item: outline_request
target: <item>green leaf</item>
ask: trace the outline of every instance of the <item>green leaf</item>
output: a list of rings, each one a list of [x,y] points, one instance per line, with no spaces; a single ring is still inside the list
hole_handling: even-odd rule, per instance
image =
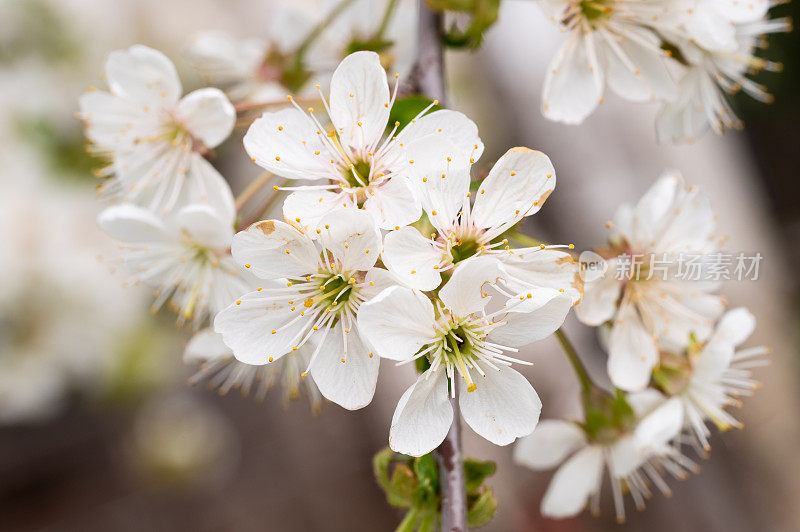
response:
[[[498,503],[491,489],[487,488],[469,508],[467,516],[468,526],[472,528],[484,526],[491,521],[495,514],[497,509]]]
[[[416,492],[414,494],[414,505],[421,509],[437,509],[439,505],[439,488],[438,467],[431,453],[429,453],[414,460],[414,468],[418,485]]]
[[[465,481],[466,493],[472,493],[478,491],[486,478],[493,475],[496,470],[496,464],[491,461],[481,461],[468,459],[464,461]]]
[[[438,511],[436,512],[429,512],[421,519],[419,523],[418,532],[434,532],[436,526],[436,522],[438,517]]]
[[[500,0],[426,0],[429,7],[437,11],[453,11],[470,15],[471,21],[468,27],[462,30],[454,26],[446,32],[443,37],[444,44],[451,47],[465,47],[476,49],[482,44],[484,34],[497,20],[499,12]]]
[[[374,455],[373,460],[373,472],[376,480],[385,492],[388,492],[390,488],[389,472],[389,466],[395,454],[388,446]]]
[[[402,98],[398,98],[393,105],[390,112],[389,121],[389,129],[393,128],[395,123],[399,123],[397,131],[401,131],[407,124],[434,101],[422,96],[416,95],[412,95]],[[440,109],[439,105],[431,107],[431,112]]]
[[[395,532],[413,532],[416,527],[418,512],[416,508],[411,508],[406,514],[402,521],[395,530]]]
[[[415,494],[419,491],[419,484],[413,472],[409,466],[404,463],[397,463],[392,472],[390,487],[387,491],[387,500],[392,506],[406,508],[414,505]]]

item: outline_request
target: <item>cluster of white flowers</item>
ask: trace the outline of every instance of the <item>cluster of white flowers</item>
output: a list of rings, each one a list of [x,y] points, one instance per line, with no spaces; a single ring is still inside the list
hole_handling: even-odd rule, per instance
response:
[[[398,401],[389,432],[389,446],[398,453],[420,457],[442,444],[457,414],[480,436],[500,446],[521,438],[514,457],[532,468],[549,468],[567,459],[554,478],[541,506],[545,516],[574,516],[589,503],[597,510],[603,470],[608,467],[618,518],[624,519],[624,491],[641,507],[652,485],[667,494],[664,471],[681,478],[697,466],[681,452],[684,443],[707,452],[710,420],[723,430],[739,423],[724,409],[757,386],[750,373],[766,349],[735,350],[753,330],[754,318],[743,308],[724,313],[724,300],[715,294],[717,283],[686,280],[677,261],[658,276],[643,275],[641,261],[634,275],[615,275],[632,257],[698,255],[709,268],[716,257],[715,220],[708,198],[669,171],[633,206],[622,206],[608,225],[614,231],[608,246],[597,250],[609,266],[605,274],[586,282],[567,244],[512,248],[521,220],[538,212],[556,186],[556,173],[546,154],[518,146],[501,155],[481,183],[470,176],[484,149],[476,124],[457,110],[434,110],[435,100],[407,124],[389,123],[400,82],[396,74],[391,88],[381,55],[370,50],[348,54],[331,74],[327,98],[319,84],[253,120],[242,141],[253,163],[292,186],[272,186],[274,198],[286,190],[282,220],[259,220],[237,232],[237,204],[226,181],[208,161],[213,149],[230,136],[239,113],[273,105],[232,105],[272,97],[290,85],[284,76],[292,74],[299,90],[309,73],[289,70],[287,51],[207,33],[193,41],[188,56],[229,93],[206,87],[183,96],[173,63],[161,53],[141,45],[111,53],[105,68],[110,92],[90,91],[81,100],[81,115],[95,150],[109,159],[102,191],[115,202],[99,215],[99,225],[118,242],[134,281],[155,288],[154,312],[165,303],[196,330],[183,358],[201,366],[191,382],[205,381],[223,393],[235,387],[262,399],[273,382],[282,381],[286,400],[298,396],[302,382],[316,410],[322,397],[352,411],[369,405],[375,393],[381,359],[413,364],[420,375]],[[659,124],[683,139],[721,118],[719,88],[729,82],[755,89],[732,65],[767,66],[738,50],[742,28],[775,29],[777,24],[751,22],[765,16],[767,5],[729,8],[719,2],[672,9],[665,1],[547,2],[553,17],[571,33],[547,77],[543,108],[550,118],[578,123],[597,106],[606,77],[613,90],[634,100],[667,99]],[[583,375],[584,420],[538,422],[542,404],[531,383],[511,365],[527,365],[519,349],[558,332],[573,306],[580,321],[598,329],[608,352],[608,375],[615,390],[603,391]],[[680,111],[667,57],[683,63],[685,85],[692,76],[704,76],[702,124],[687,114],[670,127],[665,117]],[[564,336],[558,333],[577,369],[582,364]]]
[[[741,125],[725,95],[742,90],[759,101],[770,102],[771,98],[764,87],[747,76],[761,70],[780,71],[781,65],[759,57],[756,50],[766,47],[766,36],[772,33],[789,31],[792,25],[788,19],[769,19],[770,4],[767,0],[743,1],[734,0],[540,0],[540,7],[568,36],[547,70],[542,99],[542,109],[545,116],[553,120],[571,124],[581,123],[602,102],[605,83],[620,97],[634,102],[659,101],[664,103],[656,121],[657,136],[661,142],[693,141],[709,128],[720,134],[727,128],[737,128]]]
[[[576,515],[588,504],[597,513],[603,469],[607,466],[618,520],[625,520],[623,493],[630,493],[640,510],[649,496],[651,484],[667,495],[671,492],[662,478],[666,473],[682,479],[697,466],[681,453],[681,446],[687,443],[703,457],[709,449],[709,420],[722,431],[741,425],[725,408],[739,403],[738,397],[750,395],[759,385],[752,377],[751,369],[764,364],[765,347],[736,350],[752,333],[756,321],[746,309],[738,308],[724,313],[724,299],[714,293],[719,283],[686,280],[680,274],[680,253],[690,252],[705,258],[701,267],[710,267],[719,255],[714,237],[715,217],[707,197],[693,187],[687,188],[679,174],[667,171],[634,206],[622,205],[608,226],[614,231],[607,246],[596,251],[605,258],[608,270],[585,283],[583,298],[575,308],[577,317],[588,326],[596,326],[608,353],[608,376],[617,390],[615,397],[591,391],[585,399],[585,419],[579,422],[550,420],[540,423],[535,432],[516,447],[515,460],[534,469],[550,469],[574,452],[555,475],[542,502],[542,514],[556,518]],[[633,268],[632,255],[667,257],[663,276],[652,276],[642,267],[621,279],[614,274],[620,264]]]

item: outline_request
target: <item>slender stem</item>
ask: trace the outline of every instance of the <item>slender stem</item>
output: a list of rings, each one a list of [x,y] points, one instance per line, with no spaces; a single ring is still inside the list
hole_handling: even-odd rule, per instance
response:
[[[441,502],[441,531],[446,532],[467,532],[467,506],[463,460],[461,448],[460,409],[456,398],[451,398],[454,415],[452,424],[444,441],[434,452],[439,469]],[[418,40],[418,56],[410,77],[409,83],[412,91],[443,103],[446,101],[442,40],[442,16],[430,10],[424,0],[419,0]]]
[[[264,203],[259,208],[255,210],[253,215],[249,218],[239,222],[239,227],[241,230],[262,219],[262,215],[275,204],[275,202],[283,196],[280,191],[272,191],[267,197]],[[285,178],[276,185],[279,186],[283,186],[289,181]]]
[[[442,19],[441,14],[431,11],[424,0],[419,0],[418,32],[418,49],[416,62],[409,77],[409,83],[411,91],[439,101],[443,107],[447,105],[445,86],[442,41]]]
[[[588,398],[593,390],[594,386],[585,367],[581,361],[574,347],[570,341],[566,336],[562,329],[558,329],[554,334],[558,339],[579,380],[584,398]]]
[[[390,0],[388,2],[381,21],[379,26],[373,37],[374,40],[379,40],[383,38],[383,36],[387,29],[398,3],[398,0]]]
[[[460,417],[457,397],[449,399],[454,413],[453,422],[444,441],[434,452],[439,470],[441,493],[441,532],[467,532],[467,505],[461,439]]]
[[[237,212],[252,198],[254,194],[270,181],[275,176],[270,172],[264,172],[251,182],[235,199],[235,208]]]
[[[313,43],[332,22],[355,1],[353,0],[342,0],[314,27],[304,39],[293,54],[295,63],[300,63],[308,49]]]

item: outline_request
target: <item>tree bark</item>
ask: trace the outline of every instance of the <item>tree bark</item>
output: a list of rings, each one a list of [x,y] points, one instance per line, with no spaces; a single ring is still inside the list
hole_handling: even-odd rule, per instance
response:
[[[467,532],[467,507],[463,461],[461,446],[460,413],[457,398],[452,398],[451,403],[454,414],[453,422],[444,441],[434,452],[439,470],[441,502],[441,530],[445,532]],[[442,15],[429,9],[424,0],[419,0],[418,43],[417,59],[411,73],[408,85],[409,92],[419,94],[438,101],[444,107],[447,103],[444,70],[442,38]]]

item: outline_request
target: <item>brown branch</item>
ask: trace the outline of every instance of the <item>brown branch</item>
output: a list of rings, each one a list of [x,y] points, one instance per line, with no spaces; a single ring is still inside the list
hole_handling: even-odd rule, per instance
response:
[[[439,468],[441,503],[441,531],[446,532],[467,532],[467,506],[463,460],[461,448],[460,415],[457,398],[452,398],[451,403],[454,413],[453,422],[445,439],[434,453]],[[420,94],[446,105],[446,96],[442,40],[442,15],[429,9],[425,1],[419,0],[418,40],[418,55],[407,85],[407,92]]]

